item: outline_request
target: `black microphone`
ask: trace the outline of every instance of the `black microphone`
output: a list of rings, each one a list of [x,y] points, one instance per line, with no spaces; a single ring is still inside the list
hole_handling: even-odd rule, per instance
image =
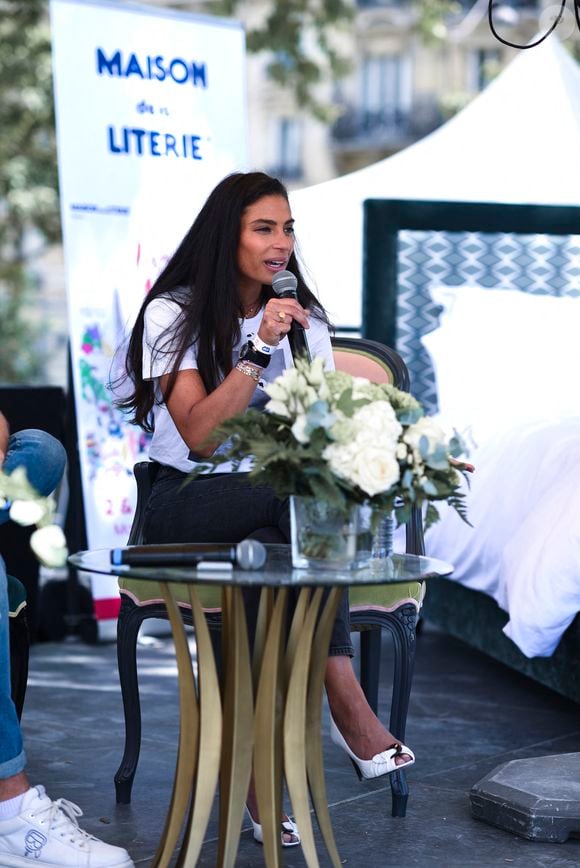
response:
[[[301,356],[305,356],[309,362],[312,361],[304,327],[293,319],[288,337],[292,354],[294,360]],[[297,300],[297,278],[293,273],[287,270],[284,270],[277,273],[272,280],[272,289],[279,298],[292,298]]]
[[[135,546],[113,549],[110,553],[111,565],[146,566],[184,566],[188,565],[211,566],[219,564],[223,567],[232,565],[244,570],[252,570],[261,569],[265,564],[267,553],[263,544],[256,540],[248,539],[236,545],[227,545],[213,548],[207,544],[178,544]]]

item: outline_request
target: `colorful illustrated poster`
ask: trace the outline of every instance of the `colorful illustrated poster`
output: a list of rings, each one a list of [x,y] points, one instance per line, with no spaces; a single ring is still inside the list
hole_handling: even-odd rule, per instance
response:
[[[139,430],[129,425],[115,407],[109,385],[115,369],[114,354],[144,297],[215,183],[230,172],[246,168],[245,38],[238,22],[103,0],[50,0],[60,185],[72,358],[84,503],[89,547],[108,548],[125,545],[133,517],[136,495],[132,466],[147,455],[147,441]],[[93,576],[92,589],[98,619],[114,618],[118,610],[117,579]]]

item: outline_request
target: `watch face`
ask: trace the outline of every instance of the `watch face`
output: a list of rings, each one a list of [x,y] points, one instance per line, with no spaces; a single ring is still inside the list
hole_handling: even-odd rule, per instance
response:
[[[243,358],[244,356],[248,351],[250,347],[249,342],[245,342],[242,346],[240,350],[240,358]]]

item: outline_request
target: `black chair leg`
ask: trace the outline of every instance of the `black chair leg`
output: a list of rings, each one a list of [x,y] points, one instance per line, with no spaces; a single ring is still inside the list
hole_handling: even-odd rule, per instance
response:
[[[363,630],[360,634],[360,683],[366,698],[375,715],[378,714],[378,698],[382,633],[380,628]]]
[[[24,608],[18,615],[9,618],[10,667],[11,687],[11,694],[19,720],[22,716],[27,684],[29,661],[29,648],[30,642],[28,624]]]
[[[125,742],[123,758],[114,778],[117,804],[130,804],[132,787],[140,752],[141,736],[141,715],[137,669],[137,639],[140,626],[144,619],[144,613],[123,595],[117,625],[117,647],[118,665],[125,720]]]
[[[390,721],[390,729],[400,741],[404,741],[415,659],[417,610],[411,603],[401,607],[391,614],[389,625],[393,635],[394,655],[393,688]],[[391,773],[390,778],[392,797],[392,817],[405,817],[408,795],[408,787],[404,770]]]
[[[406,814],[409,791],[405,771],[400,771],[392,772],[390,776],[390,780],[392,799],[392,809],[391,813],[394,818],[404,818]]]

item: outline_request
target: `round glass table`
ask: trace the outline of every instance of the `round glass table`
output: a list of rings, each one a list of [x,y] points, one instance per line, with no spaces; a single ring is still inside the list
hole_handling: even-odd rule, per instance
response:
[[[265,568],[247,571],[234,565],[210,569],[196,564],[131,566],[111,564],[111,550],[83,551],[68,559],[78,570],[158,582],[168,613],[175,644],[179,683],[180,733],[172,799],[153,866],[169,867],[184,827],[178,864],[194,866],[199,856],[219,779],[220,793],[218,866],[235,865],[246,797],[252,770],[263,832],[265,865],[282,866],[280,822],[284,778],[300,834],[305,861],[310,868],[320,865],[314,840],[309,797],[332,865],[341,866],[328,811],[321,746],[322,702],[325,668],[331,632],[341,595],[347,586],[419,581],[451,574],[453,566],[436,559],[398,553],[357,571],[296,570],[292,568],[290,546],[268,546]],[[210,635],[198,593],[202,585],[221,585],[224,682],[221,690]],[[181,613],[169,589],[171,583],[187,584],[196,636],[198,678],[194,678],[192,662]],[[250,651],[242,589],[249,586],[262,587],[253,655]],[[207,546],[133,546],[131,550],[163,555],[173,551],[196,553]],[[286,615],[290,588],[297,589],[289,630]]]

